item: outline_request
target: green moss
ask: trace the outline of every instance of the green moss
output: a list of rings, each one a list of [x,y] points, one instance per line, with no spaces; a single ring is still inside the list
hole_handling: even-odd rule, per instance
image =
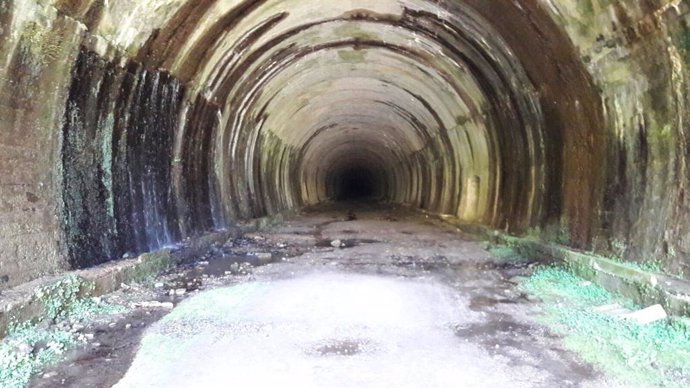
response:
[[[47,286],[42,287],[36,290],[35,295],[44,305],[45,318],[52,320],[64,317],[68,312],[70,307],[82,297],[88,295],[93,291],[94,287],[93,283],[86,281],[79,277],[71,276]]]
[[[524,290],[541,298],[544,302],[544,314],[541,319],[553,330],[564,337],[564,343],[570,349],[578,353],[587,361],[595,365],[611,376],[630,386],[662,386],[666,387],[685,386],[690,380],[690,327],[685,319],[676,319],[649,325],[640,325],[594,311],[593,307],[615,303],[632,309],[637,308],[633,302],[615,295],[596,285],[585,282],[580,278],[561,268],[550,267],[538,270],[533,276],[521,285]]]
[[[490,245],[487,250],[489,252],[494,256],[500,259],[507,260],[515,260],[520,261],[524,260],[524,259],[517,250],[512,247],[508,246],[498,246]]]
[[[27,386],[32,376],[41,371],[44,367],[60,360],[64,352],[74,347],[82,342],[76,334],[57,330],[45,330],[29,324],[21,324],[13,327],[0,345],[0,386],[4,388],[18,388]],[[18,351],[23,347],[25,351]]]
[[[662,273],[663,271],[662,264],[658,261],[654,260],[650,260],[642,263],[628,262],[623,263],[629,267],[643,271],[648,272]]]
[[[121,314],[126,312],[128,310],[123,306],[104,302],[99,298],[83,298],[85,299],[80,299],[70,305],[65,311],[64,315],[65,319],[73,321],[83,321],[97,316]]]
[[[174,260],[169,251],[164,250],[144,254],[140,256],[136,264],[128,269],[124,277],[129,282],[136,282],[141,283],[149,281],[152,276],[155,276],[174,265]]]
[[[683,60],[686,64],[690,62],[690,30],[684,27],[681,32],[675,35],[674,40],[677,47],[682,55]]]
[[[83,320],[98,315],[107,315],[125,312],[124,307],[103,302],[100,298],[94,298],[88,297],[94,288],[94,284],[79,277],[75,276],[71,276],[52,284],[36,289],[35,296],[44,305],[44,315],[42,320],[54,321],[66,319],[71,320]]]
[[[63,43],[65,40],[63,34],[59,31],[50,31],[45,27],[34,22],[30,22],[26,24],[21,36],[22,47],[32,58],[36,65],[44,66],[54,61],[59,57],[62,50]]]
[[[84,342],[84,338],[79,334],[47,326],[45,322],[39,325],[29,322],[15,323],[10,324],[7,335],[0,344],[0,387],[7,388],[26,387],[31,377],[38,373],[47,366],[60,361],[64,353]],[[126,311],[126,307],[103,302],[100,298],[83,297],[93,290],[93,284],[78,277],[69,277],[55,283],[38,289],[34,295],[45,305],[45,312],[44,321],[66,320],[73,322],[83,321],[98,316],[118,314]]]

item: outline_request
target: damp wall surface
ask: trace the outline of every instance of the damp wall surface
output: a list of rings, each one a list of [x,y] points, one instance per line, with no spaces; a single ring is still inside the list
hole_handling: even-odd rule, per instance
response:
[[[178,121],[184,89],[181,84],[167,73],[146,70],[132,61],[123,66],[106,61],[97,54],[82,48],[72,73],[72,83],[67,101],[63,131],[62,156],[63,173],[62,188],[63,207],[62,220],[71,267],[84,267],[138,253],[155,250],[180,240],[180,227],[172,189],[174,131],[179,125]]]
[[[690,74],[690,4],[684,0],[539,0],[493,1],[362,0],[324,4],[298,0],[157,0],[153,1],[39,0],[0,0],[0,290],[45,275],[93,265],[172,244],[207,231],[231,226],[237,220],[258,217],[334,199],[350,170],[372,177],[377,199],[408,205],[513,233],[536,237],[623,260],[657,266],[674,275],[687,276],[690,269],[690,197],[688,81]]]

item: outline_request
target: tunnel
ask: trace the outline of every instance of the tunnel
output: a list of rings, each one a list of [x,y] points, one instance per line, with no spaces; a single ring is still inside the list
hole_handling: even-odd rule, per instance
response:
[[[188,243],[208,233],[228,230],[250,220],[284,217],[310,207],[343,202],[354,208],[365,203],[393,205],[511,236],[534,238],[576,251],[617,258],[636,265],[656,264],[663,271],[684,280],[690,270],[690,146],[688,96],[690,73],[690,3],[684,0],[359,0],[337,1],[295,0],[2,0],[0,10],[0,292],[45,277],[93,267]]]
[[[688,231],[686,103],[687,45],[686,3],[648,0],[623,2],[426,0],[348,1],[321,7],[310,1],[160,1],[148,6],[134,2],[7,0],[0,7],[2,67],[3,225],[1,248],[4,288],[67,269],[83,268],[172,245],[206,232],[230,227],[239,221],[288,213],[312,205],[347,199],[361,199],[398,204],[517,235],[535,233],[577,249],[622,254],[639,263],[656,256],[666,269],[677,274],[687,270]]]

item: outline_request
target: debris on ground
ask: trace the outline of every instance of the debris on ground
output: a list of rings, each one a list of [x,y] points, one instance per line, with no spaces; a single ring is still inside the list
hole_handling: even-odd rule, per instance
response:
[[[170,302],[148,301],[150,302],[142,302],[136,303],[135,302],[134,307],[139,308],[153,308],[153,309],[157,308],[170,309],[170,310],[174,308],[174,303]]]
[[[657,304],[647,308],[634,312],[628,314],[624,316],[624,318],[632,321],[642,325],[645,325],[667,319],[668,315],[662,306]]]

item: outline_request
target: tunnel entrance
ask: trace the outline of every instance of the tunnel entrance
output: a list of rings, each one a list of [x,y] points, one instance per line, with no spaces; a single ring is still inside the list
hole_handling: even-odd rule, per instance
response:
[[[334,176],[334,199],[339,201],[362,200],[373,200],[380,196],[380,188],[382,185],[381,179],[375,172],[368,168],[364,167],[355,167],[341,171]]]

